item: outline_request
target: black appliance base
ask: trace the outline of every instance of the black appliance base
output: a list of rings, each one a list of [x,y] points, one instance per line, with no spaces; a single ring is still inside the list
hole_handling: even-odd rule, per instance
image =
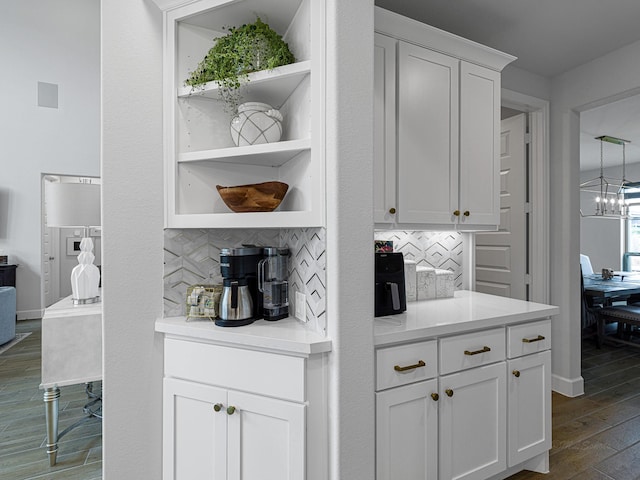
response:
[[[225,327],[235,327],[248,325],[256,321],[252,318],[248,318],[250,319],[234,320],[230,320],[216,319],[214,323],[218,326]]]

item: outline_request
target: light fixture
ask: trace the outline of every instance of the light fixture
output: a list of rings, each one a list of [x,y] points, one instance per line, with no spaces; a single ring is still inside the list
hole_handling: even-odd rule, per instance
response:
[[[582,207],[580,211],[582,217],[590,217],[620,219],[628,217],[629,205],[624,193],[634,184],[626,180],[626,152],[625,147],[630,141],[606,135],[595,137],[595,139],[600,141],[600,176],[593,178],[580,184],[580,190],[594,194],[594,200],[595,204],[593,213],[584,213]],[[612,178],[604,176],[604,142],[622,146],[622,178]]]
[[[84,178],[78,183],[47,183],[45,194],[46,224],[51,227],[78,228],[83,228],[83,237],[80,243],[80,253],[78,257],[78,265],[73,268],[71,275],[72,298],[74,304],[85,304],[99,301],[99,293],[100,273],[98,269],[93,263],[95,257],[93,253],[93,241],[89,234],[89,228],[101,226],[100,205],[100,184],[94,183],[96,179],[88,179]]]

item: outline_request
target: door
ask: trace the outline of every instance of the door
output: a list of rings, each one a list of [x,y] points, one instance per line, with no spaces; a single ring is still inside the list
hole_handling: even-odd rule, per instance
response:
[[[476,368],[440,377],[439,436],[440,441],[439,462],[440,480],[483,480],[506,469],[506,410],[505,362]]]
[[[437,379],[425,381],[376,393],[376,480],[387,480],[409,479],[414,480],[436,480],[438,473],[438,412]]]
[[[459,123],[459,60],[415,45],[399,42],[398,57],[398,179],[397,187],[398,197],[397,220],[401,223],[424,223],[450,225],[456,220],[453,213],[457,208],[458,195]]]
[[[305,469],[306,446],[305,441],[305,405],[234,391],[228,391],[228,406],[235,409],[232,415],[226,415],[228,419],[228,480],[297,480],[306,478]],[[195,478],[212,478],[210,477],[191,477]]]
[[[206,385],[170,378],[164,378],[163,426],[163,480],[220,479],[227,479],[227,421],[226,404],[227,394],[226,390]]]
[[[508,362],[508,430],[509,441],[508,462],[509,468],[551,449],[551,352],[547,351],[518,358]]]
[[[476,233],[475,237],[476,291],[524,300],[528,299],[527,278],[527,229],[528,215],[526,210],[527,204],[527,178],[525,132],[526,124],[525,113],[502,121],[502,130],[500,138],[500,156],[501,160],[500,177],[500,226],[497,232]]]
[[[58,258],[59,252],[59,230],[55,228],[49,227],[45,224],[43,228],[43,278],[42,278],[45,302],[45,308],[48,307],[59,300],[59,262]]]
[[[375,33],[374,65],[374,209],[374,222],[379,223],[395,222],[396,202],[396,52],[397,40]]]

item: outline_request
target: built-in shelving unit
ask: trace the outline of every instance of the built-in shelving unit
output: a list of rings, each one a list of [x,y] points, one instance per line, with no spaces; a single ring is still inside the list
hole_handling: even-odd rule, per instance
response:
[[[309,0],[276,0],[266,5],[259,0],[201,0],[194,2],[171,2],[165,13],[165,117],[166,227],[171,228],[286,228],[324,226],[324,9],[322,3]],[[235,147],[231,139],[229,125],[232,115],[225,111],[225,103],[219,98],[218,83],[212,82],[194,87],[185,85],[185,81],[213,45],[215,38],[225,34],[224,28],[254,22],[258,16],[282,36],[296,58],[296,63],[250,74],[241,88],[242,102],[263,102],[279,109],[284,118],[282,140],[276,143]],[[276,211],[267,213],[232,213],[217,194],[216,185],[228,186],[262,182],[271,180],[286,182],[290,186],[287,195]]]

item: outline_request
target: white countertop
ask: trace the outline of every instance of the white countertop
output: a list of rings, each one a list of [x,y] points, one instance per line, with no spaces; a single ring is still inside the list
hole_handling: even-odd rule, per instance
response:
[[[218,327],[210,319],[191,319],[187,321],[186,317],[168,317],[157,320],[155,330],[166,334],[192,338],[198,340],[207,340],[220,344],[269,350],[296,355],[307,355],[331,351],[331,340],[306,328],[295,319],[290,317],[276,321],[258,320],[249,325],[234,327]]]
[[[424,338],[454,334],[550,317],[559,314],[559,307],[549,305],[512,299],[469,291],[456,291],[454,297],[413,302],[407,302],[407,311],[401,314],[375,318],[374,324],[374,344],[378,346]]]

